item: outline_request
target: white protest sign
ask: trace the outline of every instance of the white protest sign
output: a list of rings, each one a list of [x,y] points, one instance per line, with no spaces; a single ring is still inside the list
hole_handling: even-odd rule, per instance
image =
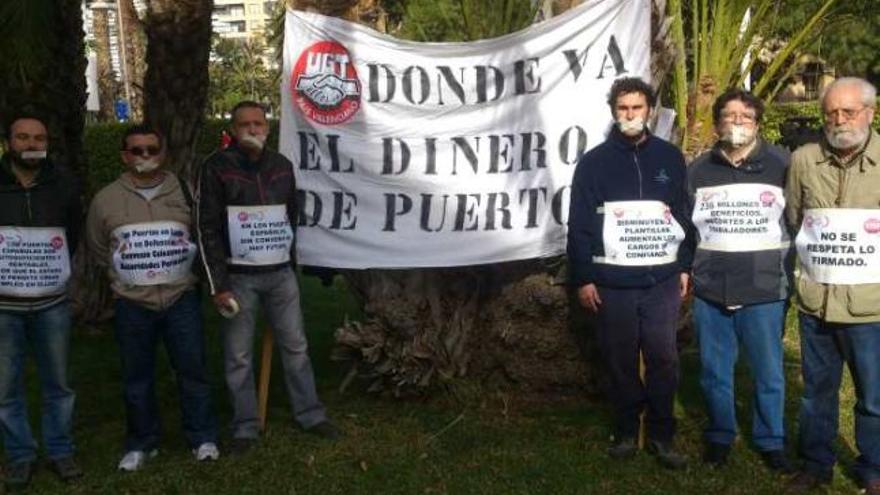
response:
[[[290,250],[293,244],[294,234],[287,215],[286,205],[266,205],[262,206],[227,206],[230,251],[231,255],[227,262],[232,264],[247,265],[271,265],[285,263],[290,260]]]
[[[591,0],[561,15],[503,37],[467,43],[420,43],[396,39],[344,20],[298,11],[288,11],[285,30],[280,151],[294,163],[301,204],[297,233],[297,256],[302,264],[343,268],[388,268],[462,266],[559,255],[564,253],[571,178],[577,161],[585,152],[603,141],[613,119],[606,100],[611,84],[619,77],[640,77],[650,83],[650,34],[651,2],[644,0]]]
[[[112,233],[114,249],[112,255],[113,267],[120,281],[126,285],[147,286],[171,283],[181,280],[191,273],[191,267],[196,255],[197,248],[191,240],[188,226],[179,222],[167,221],[158,221],[124,225],[116,228]]]
[[[692,220],[699,233],[699,249],[733,252],[755,251],[777,249],[786,245],[782,239],[781,219],[785,205],[782,188],[765,184],[732,184],[697,189]]]
[[[846,285],[880,283],[880,210],[876,209],[809,209],[805,211],[802,225],[796,240],[796,245],[802,273],[814,281],[821,283]]]
[[[0,295],[19,297],[39,297],[60,294],[66,290],[66,285],[71,273],[68,247],[64,228],[42,228],[3,226],[0,229]]]
[[[685,237],[684,231],[672,214],[668,206],[660,201],[616,201],[605,203],[599,212],[604,214],[603,227],[604,257],[595,257],[593,262],[627,266],[648,266],[672,263],[676,261],[679,246]]]

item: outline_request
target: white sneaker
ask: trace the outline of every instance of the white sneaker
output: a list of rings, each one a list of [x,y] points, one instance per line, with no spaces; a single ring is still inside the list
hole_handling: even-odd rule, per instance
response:
[[[197,449],[193,449],[192,452],[198,462],[206,461],[210,460],[215,461],[219,459],[220,455],[217,445],[212,442],[204,442]]]
[[[148,459],[154,458],[159,453],[155,449],[148,452],[137,450],[127,452],[120,461],[117,468],[121,471],[130,472],[136,471],[142,468]]]

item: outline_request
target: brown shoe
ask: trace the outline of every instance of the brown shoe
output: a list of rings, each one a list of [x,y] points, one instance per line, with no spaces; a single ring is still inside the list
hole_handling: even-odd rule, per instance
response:
[[[802,470],[797,472],[797,474],[789,480],[784,491],[791,494],[800,493],[807,493],[823,485],[831,484],[831,477],[821,477],[813,473]]]
[[[863,486],[865,495],[880,495],[880,479],[874,479],[864,484]]]

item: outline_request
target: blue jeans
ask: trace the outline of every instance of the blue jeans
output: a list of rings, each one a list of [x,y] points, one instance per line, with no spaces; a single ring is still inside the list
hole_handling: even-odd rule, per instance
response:
[[[327,420],[326,411],[317,394],[300,305],[299,289],[295,272],[288,267],[273,272],[254,274],[231,273],[229,277],[231,289],[242,310],[233,318],[225,320],[222,325],[226,381],[234,411],[232,433],[234,438],[256,438],[259,433],[259,418],[253,368],[253,350],[258,311],[262,306],[267,323],[271,326],[282,364],[287,395],[292,407],[295,420],[305,429]]]
[[[203,325],[199,299],[194,291],[188,291],[164,311],[153,311],[121,297],[115,301],[115,332],[121,355],[127,423],[125,450],[152,450],[158,446],[160,428],[158,406],[155,394],[155,370],[157,342],[163,340],[171,365],[175,372],[179,392],[184,432],[189,446],[194,448],[203,443],[216,441],[216,421],[212,407],[210,383],[207,379]]]
[[[800,452],[805,461],[804,469],[824,478],[830,478],[836,460],[833,445],[838,433],[839,407],[839,390],[844,362],[849,367],[856,388],[856,404],[854,409],[856,446],[859,453],[854,469],[858,477],[866,483],[880,478],[880,322],[861,324],[843,324],[824,322],[815,317],[800,313],[800,324],[802,367],[804,388],[800,412]]]
[[[43,310],[34,312],[16,312],[0,311],[0,416],[7,459],[11,463],[35,460],[37,444],[33,438],[28,419],[24,381],[24,365],[26,349],[30,346],[34,353],[41,386],[42,406],[42,434],[47,456],[51,459],[57,459],[73,455],[74,448],[70,432],[75,399],[75,395],[68,383],[67,375],[71,322],[70,308],[66,301]]]
[[[754,382],[752,434],[755,447],[761,451],[784,449],[784,428],[783,424],[785,389],[783,366],[783,336],[786,301],[747,305],[734,311],[695,296],[693,310],[701,357],[701,370],[700,381],[706,403],[709,422],[704,433],[705,439],[710,442],[729,445],[735,440],[737,426],[734,401],[734,373],[740,345],[742,345]]]

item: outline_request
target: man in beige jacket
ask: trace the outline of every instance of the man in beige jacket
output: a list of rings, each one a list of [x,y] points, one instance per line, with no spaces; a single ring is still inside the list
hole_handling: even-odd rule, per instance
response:
[[[197,249],[192,239],[192,200],[186,185],[172,174],[161,169],[165,156],[162,138],[158,131],[146,126],[133,126],[123,136],[121,157],[126,169],[117,180],[99,191],[91,205],[87,221],[87,239],[90,252],[98,265],[107,270],[115,298],[115,333],[120,349],[124,379],[124,395],[127,417],[126,452],[118,466],[121,471],[135,471],[157,453],[160,428],[154,381],[157,340],[163,340],[175,373],[180,395],[184,433],[197,461],[215,460],[220,456],[216,444],[216,422],[210,398],[210,386],[206,374],[203,326],[196,276],[191,272]]]
[[[792,227],[799,230],[796,242],[799,261],[796,302],[799,310],[801,351],[804,388],[800,412],[800,453],[805,461],[802,471],[790,482],[792,491],[804,491],[831,481],[835,456],[832,446],[837,436],[839,409],[838,397],[843,364],[847,364],[854,378],[857,402],[854,411],[856,444],[859,454],[854,469],[868,495],[880,495],[880,244],[880,135],[871,129],[876,103],[876,89],[865,80],[854,78],[840,78],[828,87],[821,101],[824,118],[824,140],[801,147],[793,154],[785,191],[787,219]]]

